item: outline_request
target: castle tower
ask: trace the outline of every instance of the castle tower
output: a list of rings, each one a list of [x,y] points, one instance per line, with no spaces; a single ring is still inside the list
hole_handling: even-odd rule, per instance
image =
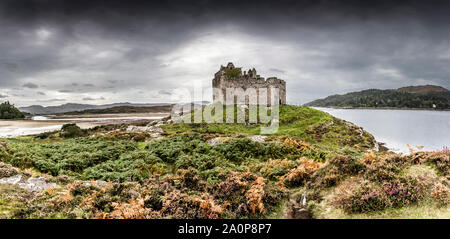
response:
[[[256,78],[257,76],[256,69],[254,68],[250,70],[249,69],[249,74],[248,74],[250,78]]]
[[[226,101],[226,89],[229,88],[237,89],[238,88],[246,90],[252,88],[256,89],[256,96],[258,100],[258,104],[260,104],[262,97],[266,97],[268,103],[270,106],[270,93],[267,95],[260,95],[259,89],[266,88],[269,93],[271,88],[279,88],[279,93],[278,104],[286,104],[286,82],[282,80],[275,77],[269,77],[266,81],[258,75],[255,68],[249,70],[243,74],[240,70],[242,68],[238,68],[239,72],[238,76],[234,75],[227,75],[227,71],[231,70],[236,68],[232,62],[229,62],[225,67],[221,66],[219,71],[215,75],[214,79],[212,80],[213,90],[213,98],[214,102],[218,101],[225,105]],[[248,103],[248,99],[249,95],[245,95],[246,98],[245,102]]]

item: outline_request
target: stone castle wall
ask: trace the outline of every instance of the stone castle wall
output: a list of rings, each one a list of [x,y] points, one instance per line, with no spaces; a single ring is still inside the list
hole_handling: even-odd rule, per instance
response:
[[[254,91],[248,90],[246,93],[250,93],[243,102],[237,98],[232,101],[238,104],[249,104],[249,97],[256,97],[259,105],[261,101],[259,97],[267,97],[267,102],[270,106],[270,88],[279,88],[278,104],[286,104],[286,81],[273,77],[265,79],[257,74],[255,68],[242,72],[241,68],[234,67],[233,63],[229,63],[226,67],[222,66],[215,76],[212,82],[213,84],[213,89],[218,89],[218,91],[213,91],[213,98],[214,102],[218,101],[225,105],[226,99],[226,88],[242,88],[244,91],[250,88],[257,89]],[[259,91],[260,88],[266,88],[268,93],[266,95],[262,95]],[[223,97],[221,97],[218,93],[222,91]]]

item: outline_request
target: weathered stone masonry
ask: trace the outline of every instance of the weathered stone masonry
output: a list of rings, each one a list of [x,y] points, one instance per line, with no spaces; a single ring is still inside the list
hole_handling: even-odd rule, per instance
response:
[[[270,106],[270,88],[279,88],[279,95],[278,104],[286,104],[286,83],[284,80],[278,79],[275,77],[270,77],[266,79],[257,74],[255,69],[249,69],[247,73],[246,71],[242,72],[241,68],[236,68],[231,62],[225,67],[221,66],[220,70],[216,73],[214,78],[212,82],[213,89],[218,89],[218,91],[213,91],[213,98],[214,102],[218,101],[225,105],[226,99],[226,88],[241,88],[245,90],[251,88],[255,88],[259,105],[261,97],[268,97],[267,101]],[[260,95],[259,88],[266,88],[268,93],[267,95]],[[245,102],[248,103],[248,97]],[[222,95],[219,94],[222,92]]]

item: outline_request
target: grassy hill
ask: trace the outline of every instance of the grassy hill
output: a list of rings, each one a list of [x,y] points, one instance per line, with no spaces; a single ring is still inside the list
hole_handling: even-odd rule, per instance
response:
[[[375,144],[374,137],[359,127],[351,123],[334,117],[329,114],[322,111],[310,108],[286,105],[280,105],[279,128],[276,133],[268,136],[281,136],[290,137],[303,140],[309,143],[315,144],[336,149],[341,149],[347,146],[356,148],[365,149],[373,148]],[[253,124],[247,125],[240,123],[198,123],[182,124],[171,124],[163,126],[164,131],[171,133],[194,132],[199,133],[242,134],[259,135],[262,126],[267,126],[267,124]],[[225,106],[222,114],[226,115]],[[236,106],[235,108],[235,117],[236,115]],[[202,109],[207,111],[207,108]]]
[[[299,218],[297,208],[307,209],[308,215],[301,217],[329,218],[450,218],[449,196],[450,151],[419,153],[404,156],[388,152],[378,152],[371,150],[374,143],[373,137],[358,127],[317,110],[304,107],[280,106],[280,131],[261,140],[253,139],[263,124],[248,125],[230,124],[179,124],[167,122],[162,125],[163,133],[127,131],[127,125],[116,125],[102,126],[88,130],[80,137],[64,138],[61,132],[50,133],[44,137],[23,137],[3,139],[0,150],[0,179],[20,175],[25,184],[29,178],[43,177],[47,182],[57,184],[37,194],[26,191],[14,185],[0,183],[0,218],[242,218]],[[306,195],[307,205],[302,205]]]
[[[358,92],[353,92],[342,95],[334,95],[305,104],[305,106],[326,107],[372,108],[413,108],[436,109],[450,109],[450,91],[444,88],[437,86],[425,85],[427,86],[413,86],[400,88],[396,90],[385,90],[371,89]]]

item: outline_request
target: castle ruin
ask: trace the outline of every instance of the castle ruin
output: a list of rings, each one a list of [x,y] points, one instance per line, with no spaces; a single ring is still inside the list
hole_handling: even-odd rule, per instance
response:
[[[212,80],[213,90],[213,101],[225,104],[227,95],[226,90],[231,88],[238,89],[243,89],[247,94],[245,101],[247,105],[249,101],[248,97],[256,97],[258,104],[262,104],[262,97],[267,97],[267,104],[271,105],[271,88],[275,88],[279,90],[279,95],[277,101],[280,104],[286,104],[286,81],[272,77],[265,79],[258,74],[254,68],[247,71],[242,72],[241,68],[237,68],[231,62],[225,67],[221,66],[219,71],[215,75],[214,79]],[[237,104],[245,102],[240,102],[236,99],[231,100]],[[254,93],[246,90],[251,88],[255,89]],[[260,89],[267,89],[267,93],[262,90]]]

